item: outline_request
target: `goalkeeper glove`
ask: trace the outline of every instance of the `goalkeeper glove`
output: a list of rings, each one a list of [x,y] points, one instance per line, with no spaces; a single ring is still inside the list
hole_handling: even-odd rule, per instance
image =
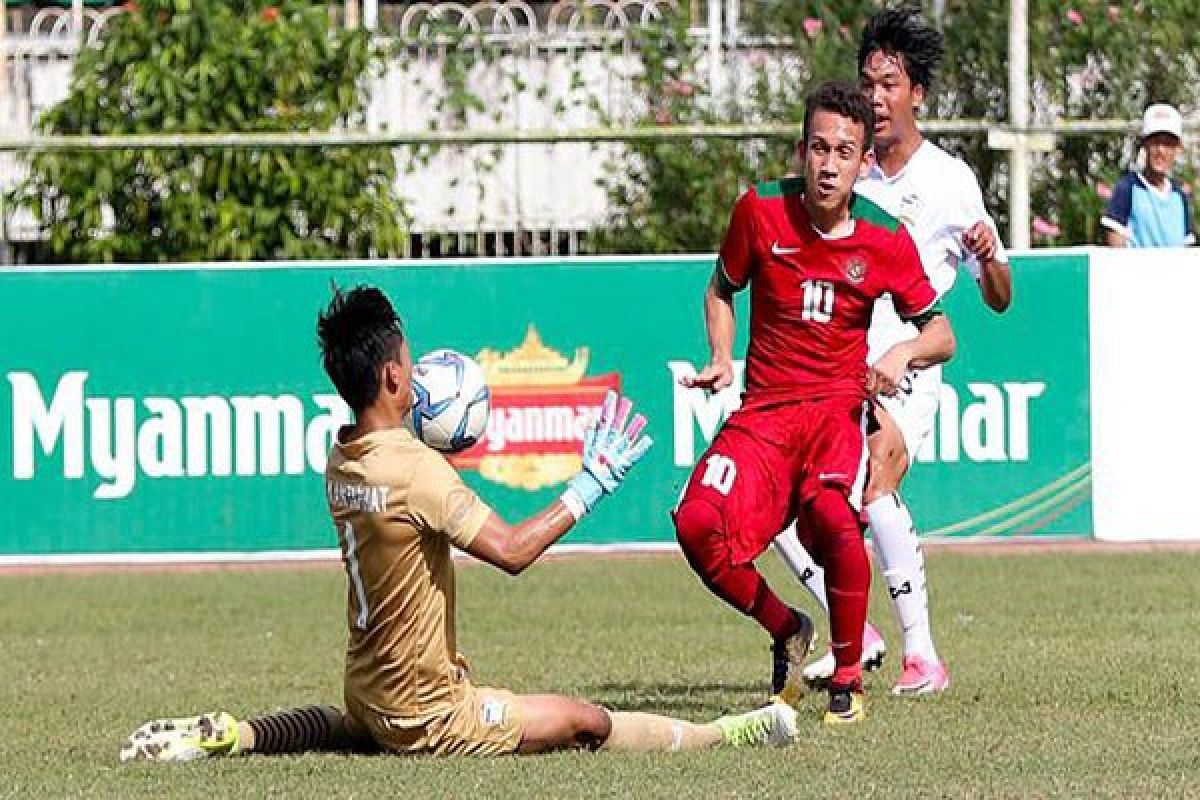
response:
[[[629,470],[643,457],[653,444],[653,439],[641,434],[647,422],[643,415],[637,414],[630,421],[631,401],[610,390],[606,396],[599,416],[585,431],[582,471],[570,480],[560,499],[577,520],[593,509],[603,496],[615,492]]]

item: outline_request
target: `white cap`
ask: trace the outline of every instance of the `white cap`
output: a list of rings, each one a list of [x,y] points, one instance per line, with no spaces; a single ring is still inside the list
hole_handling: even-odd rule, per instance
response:
[[[1147,108],[1144,114],[1140,136],[1144,139],[1156,133],[1168,133],[1183,141],[1183,130],[1182,117],[1179,111],[1169,104],[1153,104]]]

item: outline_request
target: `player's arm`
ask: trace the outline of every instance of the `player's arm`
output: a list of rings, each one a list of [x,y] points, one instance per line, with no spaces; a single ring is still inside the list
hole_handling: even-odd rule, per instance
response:
[[[994,230],[987,222],[980,220],[963,235],[964,244],[978,260],[980,271],[978,282],[982,299],[994,312],[1003,313],[1012,303],[1012,279],[1010,267],[1006,260],[1000,260],[998,240]]]
[[[1132,213],[1133,179],[1130,174],[1126,174],[1117,182],[1100,221],[1104,232],[1104,241],[1107,246],[1122,248],[1131,246],[1132,234],[1130,225]]]
[[[720,248],[718,260],[704,295],[703,308],[710,355],[708,364],[694,376],[684,376],[679,380],[682,386],[718,391],[730,385],[733,380],[732,352],[735,328],[734,294],[748,284],[754,266],[755,216],[755,193],[752,188],[740,196],[734,208],[729,226]]]
[[[730,385],[733,379],[732,351],[736,320],[733,299],[736,288],[725,274],[722,264],[718,261],[706,290],[703,303],[705,323],[710,353],[709,363],[695,376],[684,376],[679,380],[683,386],[718,391]]]
[[[897,343],[873,364],[868,373],[868,392],[887,395],[895,394],[909,370],[922,369],[946,362],[952,358],[956,349],[956,340],[949,320],[936,305],[908,320],[918,327],[918,336],[914,339]]]
[[[1128,242],[1124,235],[1118,231],[1106,228],[1104,232],[1105,244],[1110,247],[1123,248],[1128,246]]]
[[[640,414],[630,417],[632,403],[610,391],[606,397],[599,416],[586,432],[582,469],[569,483],[562,495],[543,510],[517,525],[510,525],[494,512],[490,513],[473,538],[466,542],[464,549],[472,555],[512,575],[519,574],[538,559],[549,547],[560,539],[604,497],[615,492],[628,472],[654,444],[650,437],[642,435],[647,420]]]
[[[895,239],[895,250],[892,256],[889,288],[899,316],[917,326],[919,333],[915,339],[897,343],[872,365],[868,373],[868,391],[887,395],[894,394],[909,369],[925,368],[948,361],[955,353],[956,343],[953,331],[938,304],[938,297],[922,267],[916,247],[907,231],[901,228]]]
[[[993,222],[984,205],[981,191],[973,174],[967,167],[962,196],[965,202],[962,209],[963,219],[968,226],[961,236],[961,244],[968,258],[968,267],[975,276],[984,303],[995,312],[1002,313],[1010,306],[1012,299],[1012,278],[1007,256]]]
[[[919,332],[917,338],[901,344],[907,345],[907,368],[912,369],[922,369],[947,362],[952,358],[956,350],[956,339],[949,321],[937,305],[909,320],[917,327]]]
[[[517,525],[510,525],[493,511],[488,517],[474,539],[464,549],[475,557],[512,575],[519,574],[538,559],[546,549],[555,543],[574,527],[577,521],[561,500],[557,500],[546,508]]]

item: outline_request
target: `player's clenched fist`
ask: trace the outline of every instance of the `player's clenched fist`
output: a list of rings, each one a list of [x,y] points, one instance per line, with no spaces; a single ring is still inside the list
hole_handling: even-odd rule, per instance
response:
[[[615,491],[630,469],[642,459],[653,443],[651,437],[642,435],[648,421],[641,413],[631,416],[632,402],[610,390],[606,395],[600,414],[585,432],[582,471],[568,482],[568,487],[561,497],[562,501],[577,519],[592,509],[602,497]]]
[[[977,260],[983,263],[989,262],[995,259],[998,250],[996,237],[992,230],[984,221],[979,220],[962,234],[962,242],[965,248],[975,256]]]
[[[713,362],[705,366],[698,374],[681,376],[679,383],[686,388],[699,388],[717,392],[731,385],[733,381],[733,366],[731,362]]]

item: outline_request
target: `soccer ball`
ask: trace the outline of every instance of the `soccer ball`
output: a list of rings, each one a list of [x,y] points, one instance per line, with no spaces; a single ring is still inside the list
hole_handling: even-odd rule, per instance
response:
[[[422,356],[413,366],[414,405],[411,414],[411,426],[416,436],[431,448],[448,453],[458,453],[471,447],[480,439],[486,428],[490,404],[490,394],[481,367],[470,357],[449,349],[439,349]]]

